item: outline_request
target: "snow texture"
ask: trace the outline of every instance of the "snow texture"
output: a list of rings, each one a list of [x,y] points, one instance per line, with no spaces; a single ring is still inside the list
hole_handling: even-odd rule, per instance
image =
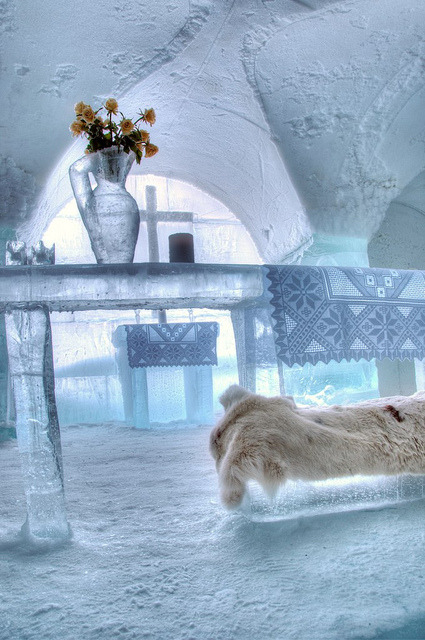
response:
[[[0,208],[0,221],[3,225],[12,224],[16,225],[17,220],[21,221],[27,217],[32,207],[35,203],[37,188],[35,180],[32,174],[16,166],[14,160],[11,158],[0,157],[0,193],[2,194]]]
[[[422,10],[416,2],[407,1],[396,8],[393,1],[372,4],[362,2],[332,5],[289,23],[275,23],[257,53],[254,77],[265,114],[303,203],[313,229],[324,233],[368,237],[376,231],[390,203],[422,168],[417,154],[423,154],[423,147],[417,146],[417,137],[423,126],[415,116],[417,99],[423,100],[423,76],[424,54],[423,39],[411,21],[413,12]],[[395,31],[393,10],[398,11],[397,26]],[[285,67],[279,63],[283,52],[285,56]],[[324,168],[323,155],[325,148],[328,154]],[[424,17],[417,14],[418,24],[422,24]],[[407,121],[413,129],[407,134]],[[406,155],[400,150],[406,145]]]
[[[419,640],[425,633],[425,529],[425,500],[385,508],[299,519],[288,522],[253,523],[238,514],[227,513],[218,503],[216,472],[208,451],[209,428],[138,431],[115,422],[91,426],[75,425],[62,429],[68,515],[74,533],[72,542],[62,547],[31,549],[17,534],[26,514],[16,444],[11,440],[0,446],[1,492],[0,559],[0,640],[45,640],[49,639],[122,640],[133,639],[172,640],[361,640]]]

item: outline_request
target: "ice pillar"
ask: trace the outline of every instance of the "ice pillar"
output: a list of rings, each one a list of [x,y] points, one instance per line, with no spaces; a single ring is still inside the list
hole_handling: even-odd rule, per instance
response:
[[[9,390],[8,364],[4,315],[0,313],[0,427],[2,423],[7,427],[11,416],[8,410]],[[4,256],[7,242],[11,241],[15,236],[14,230],[6,227],[0,227],[0,257]],[[3,264],[4,261],[0,259]]]
[[[236,308],[231,311],[231,317],[235,339],[239,384],[245,388],[255,393],[256,389],[256,352],[255,329],[255,310],[250,308]]]
[[[69,536],[69,528],[66,515],[63,480],[63,469],[59,426],[54,393],[53,359],[52,354],[50,322],[48,309],[44,307],[28,311],[13,311],[6,313],[6,327],[9,364],[16,415],[16,427],[27,505],[27,520],[26,527],[29,534],[37,538],[63,538]]]
[[[185,396],[186,414],[188,423],[201,424],[210,424],[214,423],[213,403],[212,391],[213,387],[212,371],[212,367],[208,365],[202,365],[198,366],[183,366]]]
[[[67,521],[64,492],[63,470],[59,424],[55,399],[52,342],[49,312],[47,307],[43,306],[26,310],[11,310],[5,314],[9,367],[16,417],[16,428],[27,506],[27,520],[24,526],[25,532],[35,539],[67,539],[70,535],[70,529]]]
[[[259,381],[257,374],[262,370],[268,370],[278,384],[278,390],[281,395],[285,394],[282,364],[276,354],[276,349],[271,326],[271,321],[267,309],[259,307],[235,308],[231,312],[235,343],[237,360],[239,384],[252,392],[257,392],[261,393],[261,389],[257,389]]]

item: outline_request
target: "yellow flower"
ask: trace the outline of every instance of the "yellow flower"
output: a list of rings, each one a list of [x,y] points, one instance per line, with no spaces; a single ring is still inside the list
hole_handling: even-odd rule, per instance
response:
[[[74,108],[75,112],[77,115],[81,115],[86,105],[83,101],[81,101],[76,104],[75,104]]]
[[[153,108],[151,108],[147,110],[146,109],[142,117],[143,121],[147,122],[148,123],[152,126],[155,122],[156,121],[156,117],[155,112]]]
[[[78,120],[72,122],[69,128],[73,135],[74,136],[78,136],[82,134],[84,130],[84,123]]]
[[[145,157],[149,158],[150,157],[154,156],[158,151],[159,150],[157,146],[153,144],[149,143],[145,145]]]
[[[134,128],[134,124],[133,123],[130,119],[124,118],[120,123],[120,127],[123,135],[127,135],[131,133],[132,132]]]
[[[105,103],[105,107],[108,112],[117,115],[118,111],[118,105],[117,101],[113,98],[109,98]]]
[[[86,123],[90,123],[89,124],[93,122],[95,118],[95,114],[91,106],[87,105],[84,109],[82,113],[82,117]]]
[[[140,130],[141,137],[142,143],[149,142],[149,133],[145,130]]]

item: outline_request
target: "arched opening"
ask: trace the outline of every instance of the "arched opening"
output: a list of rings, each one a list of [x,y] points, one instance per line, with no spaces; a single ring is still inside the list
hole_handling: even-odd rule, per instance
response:
[[[188,231],[194,234],[195,261],[205,263],[247,263],[254,264],[262,261],[254,243],[245,227],[226,206],[197,187],[182,181],[151,174],[137,174],[128,176],[126,187],[136,200],[142,212],[146,210],[146,186],[155,186],[158,212],[166,212],[170,214],[166,222],[158,221],[157,227],[160,255],[160,261],[168,262],[168,236],[179,231]],[[62,208],[50,223],[43,236],[44,243],[48,246],[55,244],[56,252],[56,263],[82,264],[95,262],[87,234],[79,214],[75,200],[73,198]],[[142,219],[134,261],[139,262],[149,261],[146,223]]]

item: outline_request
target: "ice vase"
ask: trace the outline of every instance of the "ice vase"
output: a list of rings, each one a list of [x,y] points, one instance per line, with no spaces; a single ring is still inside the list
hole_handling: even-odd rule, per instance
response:
[[[70,180],[81,217],[89,236],[92,248],[98,264],[107,263],[127,263],[133,261],[140,225],[140,218],[138,206],[135,200],[127,191],[125,187],[125,182],[135,158],[134,152],[126,153],[116,147],[111,147],[86,155],[72,164],[69,170]],[[97,185],[93,190],[89,176],[90,172],[95,179]]]

